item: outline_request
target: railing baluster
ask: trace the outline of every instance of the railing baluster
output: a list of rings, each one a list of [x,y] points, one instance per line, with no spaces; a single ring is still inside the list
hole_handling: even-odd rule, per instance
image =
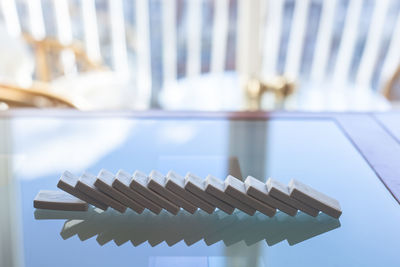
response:
[[[358,34],[357,35],[358,30],[363,1],[361,0],[350,0],[349,6],[348,6],[346,14],[346,20],[343,26],[343,32],[339,48],[334,70],[333,79],[336,82],[343,83],[347,83],[351,63],[353,58],[356,43]]]
[[[261,62],[260,55],[260,48],[261,16],[262,11],[260,8],[261,2],[258,0],[246,1],[248,0],[238,0],[238,8],[237,6],[238,14],[237,24],[236,57],[236,67],[239,73],[251,76],[258,76],[260,71],[260,66]]]
[[[214,2],[215,7],[214,16],[214,20],[212,41],[211,64],[211,72],[223,72],[225,65],[226,53],[228,33],[229,11],[229,0],[219,0]]]
[[[201,30],[202,18],[202,0],[187,0],[187,18],[186,22],[187,44],[187,76],[192,76],[197,75],[201,73],[201,52],[202,34]]]
[[[21,33],[21,28],[17,10],[15,0],[1,0],[1,6],[6,27],[10,35],[15,36],[19,36]]]
[[[113,67],[116,71],[121,72],[127,73],[128,71],[127,51],[125,35],[124,19],[123,4],[121,0],[109,0],[110,23],[111,29],[112,54]]]
[[[55,12],[56,21],[57,35],[59,42],[64,45],[68,45],[72,43],[73,37],[72,35],[71,20],[69,12],[67,0],[55,0],[53,1]],[[63,67],[65,75],[76,74],[77,72],[75,58],[73,52],[69,50],[61,51],[61,60]]]
[[[45,32],[44,19],[42,9],[41,0],[26,0],[27,5],[28,9],[30,28],[31,33],[33,37],[37,40],[40,40],[44,38],[46,34]]]
[[[71,22],[67,0],[54,0],[53,3],[54,3],[56,22],[57,30],[57,34],[59,41],[63,44],[71,44],[72,40],[73,40],[72,33]]]
[[[277,73],[277,64],[279,56],[280,41],[281,37],[282,26],[282,22],[284,6],[284,0],[275,0],[273,1],[268,1],[267,10],[267,16],[264,28],[265,28],[264,41],[263,52],[262,75],[266,77],[274,75]]]
[[[386,84],[388,79],[390,79],[393,74],[400,63],[400,48],[399,50],[400,44],[400,12],[397,16],[397,20],[395,25],[394,28],[389,46],[387,50],[387,53],[384,60],[381,73],[380,75],[379,84],[379,89],[383,89],[385,84]]]
[[[382,39],[382,35],[384,28],[387,13],[390,5],[390,1],[386,0],[380,0],[375,2],[374,12],[370,23],[370,27],[366,41],[366,44],[362,56],[358,71],[356,78],[356,84],[365,87],[365,90],[369,88],[374,69],[377,61],[380,46]]]
[[[171,0],[169,1],[162,1],[162,31],[163,45],[162,43],[163,51],[163,76],[164,83],[174,82],[177,78],[177,50],[176,41],[177,37],[176,12],[176,0]]]
[[[335,14],[335,10],[337,2],[337,0],[330,0],[326,1],[321,1],[322,7],[317,35],[315,50],[312,61],[310,80],[316,82],[320,82],[325,78],[325,74],[330,53],[330,50],[333,34]]]
[[[95,62],[101,62],[101,56],[99,39],[97,22],[96,13],[95,0],[81,0],[82,14],[84,33],[85,45],[85,49],[89,59]]]
[[[136,0],[136,6],[135,11],[137,35],[137,77],[136,75],[137,83],[137,96],[139,100],[139,103],[143,103],[142,105],[138,104],[138,108],[146,108],[150,104],[151,92],[151,67],[150,46],[149,9],[147,0]]]
[[[289,75],[294,77],[298,77],[299,75],[301,63],[303,47],[305,42],[305,36],[308,18],[310,0],[303,0],[295,2],[295,7],[292,21],[290,34],[288,44],[287,56],[285,66],[285,73]]]

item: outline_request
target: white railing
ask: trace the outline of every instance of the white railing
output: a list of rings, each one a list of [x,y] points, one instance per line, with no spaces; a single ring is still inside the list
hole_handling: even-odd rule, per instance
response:
[[[47,12],[54,12],[56,31],[59,42],[68,43],[77,38],[73,33],[70,12],[72,6],[81,11],[84,44],[89,58],[98,62],[105,56],[102,54],[104,45],[109,46],[111,56],[110,67],[115,71],[128,73],[135,78],[137,94],[145,102],[150,102],[152,84],[161,84],[175,81],[178,77],[200,75],[204,58],[201,53],[210,53],[209,68],[211,72],[224,72],[227,58],[228,32],[230,27],[236,27],[236,40],[229,40],[236,43],[236,70],[241,73],[264,77],[278,74],[278,63],[284,64],[283,73],[309,81],[323,82],[329,80],[345,84],[352,82],[369,90],[374,76],[382,84],[394,70],[400,62],[400,15],[393,12],[392,8],[399,9],[398,0],[377,0],[373,3],[367,36],[361,54],[359,45],[360,23],[366,2],[362,0],[349,0],[340,36],[334,30],[338,22],[338,5],[343,3],[336,0],[276,0],[272,1],[254,0],[217,0],[159,1],[161,13],[150,11],[149,0],[132,0],[135,12],[124,12],[131,0],[82,0],[78,1],[52,0],[54,10],[43,10],[42,0],[1,0],[1,17],[11,35],[16,36],[27,30],[34,38],[41,39],[46,36],[46,27],[43,15]],[[162,75],[154,75],[151,65],[152,53],[150,43],[160,42],[162,57]],[[181,52],[177,45],[177,35],[180,28],[185,28],[186,39],[186,69],[182,70],[178,69]],[[65,73],[74,73],[77,67],[72,53],[66,51],[61,55]],[[313,33],[308,32],[312,5],[320,10],[317,31]],[[303,75],[304,52],[313,46],[313,56],[310,65],[309,75]],[[213,10],[212,29],[204,29],[203,11],[208,8]],[[107,44],[102,43],[99,37],[99,27],[101,23],[109,24]],[[202,48],[205,30],[212,31],[212,41],[208,52]],[[28,18],[23,18],[30,24],[26,29],[21,26],[19,8],[25,6]],[[100,21],[98,14],[98,1],[105,7],[109,21]],[[150,27],[150,21],[159,21],[162,36],[155,35]],[[126,38],[127,24],[132,25],[132,19],[136,38]],[[352,70],[354,59],[359,56],[357,70]],[[236,21],[230,21],[230,12],[237,12]],[[398,20],[388,20],[389,10]],[[328,64],[333,64],[332,71],[327,74]],[[283,29],[290,25],[288,37]],[[155,77],[163,77],[163,81],[154,82]],[[131,54],[135,61],[134,65],[128,59]],[[184,16],[184,19],[178,21],[177,16]],[[384,47],[388,47],[387,52],[382,52]],[[335,51],[335,60],[330,60]],[[394,29],[392,35],[387,29]],[[314,41],[309,41],[311,34]],[[162,16],[156,20],[154,16]],[[128,13],[133,15],[127,18]]]
[[[322,81],[324,78],[327,67],[330,52],[330,48],[332,40],[335,15],[335,8],[338,0],[330,0],[332,1],[327,1],[323,4],[320,15],[320,20],[313,58],[313,60],[311,63],[311,71],[310,78],[318,83]]]
[[[215,7],[213,20],[214,22],[212,39],[215,40],[212,42],[211,59],[211,64],[210,68],[211,72],[223,72],[225,68],[226,53],[228,37],[229,17],[229,0],[219,0],[215,2]]]
[[[165,83],[171,82],[176,80],[177,76],[177,46],[176,13],[176,1],[162,1],[162,26],[163,58],[163,75]]]

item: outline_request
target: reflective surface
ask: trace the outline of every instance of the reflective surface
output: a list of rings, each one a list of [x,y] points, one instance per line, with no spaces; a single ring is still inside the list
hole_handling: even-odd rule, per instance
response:
[[[304,120],[276,119],[268,121],[247,121],[165,119],[120,119],[114,118],[80,119],[20,118],[11,120],[1,120],[1,203],[1,266],[75,266],[79,265],[98,266],[337,266],[399,266],[398,251],[400,207],[335,123],[329,120]],[[238,212],[229,219],[199,214],[189,217],[183,213],[172,219],[166,213],[156,218],[149,213],[139,216],[129,212],[126,217],[110,212],[102,214],[91,211],[86,215],[58,214],[60,220],[49,219],[52,214],[35,211],[32,204],[33,198],[40,189],[54,190],[61,171],[68,169],[78,175],[86,170],[96,174],[102,167],[116,173],[120,168],[132,172],[137,169],[146,172],[156,169],[164,173],[171,169],[181,174],[190,171],[202,177],[211,174],[222,179],[229,173],[230,157],[237,157],[243,176],[251,175],[265,181],[270,175],[286,183],[294,177],[339,200],[343,211],[340,221],[319,224],[322,215],[314,220],[300,213],[297,221],[280,214],[272,219],[259,215],[249,218]],[[280,231],[285,235],[270,236],[271,230],[285,226],[291,231]],[[201,217],[205,222],[209,228],[199,222]],[[281,219],[283,224],[273,224]],[[119,226],[110,229],[109,224]],[[196,232],[191,236],[190,229]],[[103,220],[94,220],[98,216]]]
[[[246,245],[250,246],[264,239],[270,247],[284,240],[288,241],[289,245],[294,245],[318,235],[340,227],[340,221],[324,214],[314,217],[301,213],[294,217],[278,212],[272,219],[260,213],[251,216],[239,211],[231,215],[218,211],[210,215],[202,211],[192,214],[182,211],[176,216],[164,211],[158,215],[152,213],[146,210],[143,214],[138,214],[130,210],[123,214],[110,210],[104,211],[97,209],[92,209],[87,212],[74,212],[43,210],[37,209],[34,217],[39,220],[67,218],[60,234],[63,239],[68,239],[77,234],[81,242],[97,235],[96,240],[100,246],[113,240],[118,246],[130,241],[135,247],[147,241],[153,247],[165,241],[170,247],[183,240],[186,245],[190,246],[203,240],[209,246],[222,240],[227,247],[244,240]]]
[[[375,117],[390,134],[399,142],[400,142],[400,112],[395,112],[391,113],[387,113],[375,114]]]

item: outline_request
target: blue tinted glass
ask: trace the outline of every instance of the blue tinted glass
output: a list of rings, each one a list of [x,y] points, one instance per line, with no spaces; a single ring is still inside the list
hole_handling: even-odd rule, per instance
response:
[[[4,219],[2,243],[9,244],[9,260],[30,266],[167,266],[304,266],[397,266],[400,212],[399,206],[362,157],[333,122],[329,120],[302,120],[276,119],[268,121],[247,121],[164,119],[160,120],[142,119],[76,119],[27,119],[2,120],[3,141],[2,162],[5,170],[0,188],[3,196],[2,210],[9,220]],[[223,180],[229,172],[244,176],[251,175],[264,181],[271,176],[285,183],[295,178],[339,200],[343,213],[339,221],[322,214],[316,218],[300,213],[293,219],[279,212],[273,219],[258,213],[252,217],[239,212],[228,216],[219,211],[210,216],[198,211],[194,216],[181,212],[177,217],[164,213],[156,216],[148,212],[138,215],[131,212],[121,215],[111,211],[102,214],[92,210],[85,214],[34,211],[31,202],[40,189],[55,190],[59,176],[65,169],[79,175],[86,170],[95,174],[103,167],[115,173],[121,168],[131,173],[138,169],[148,174],[153,169],[165,173],[172,169],[183,175],[189,171],[203,178],[211,174]]]

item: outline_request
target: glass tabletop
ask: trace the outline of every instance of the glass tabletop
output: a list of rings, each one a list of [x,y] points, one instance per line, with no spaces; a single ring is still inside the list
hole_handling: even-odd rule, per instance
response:
[[[398,243],[400,239],[400,207],[369,166],[334,122],[328,119],[290,119],[250,120],[152,118],[47,118],[23,118],[1,119],[0,129],[2,133],[1,149],[0,208],[2,212],[0,236],[1,264],[5,266],[187,266],[304,266],[398,266]],[[66,169],[79,176],[85,170],[96,174],[103,168],[115,173],[120,169],[133,173],[136,169],[148,173],[154,169],[164,173],[173,170],[183,175],[189,171],[203,178],[210,174],[224,180],[229,173],[246,178],[249,174],[263,181],[271,176],[287,184],[291,178],[297,179],[339,200],[343,213],[339,221],[322,214],[314,218],[299,212],[297,216],[291,217],[279,212],[272,219],[256,212],[253,217],[237,211],[231,216],[217,210],[212,216],[199,211],[192,215],[181,210],[176,217],[164,212],[157,216],[146,211],[140,215],[131,211],[121,214],[110,209],[105,212],[90,208],[88,212],[58,212],[33,209],[33,200],[39,189],[55,190],[60,174]]]

